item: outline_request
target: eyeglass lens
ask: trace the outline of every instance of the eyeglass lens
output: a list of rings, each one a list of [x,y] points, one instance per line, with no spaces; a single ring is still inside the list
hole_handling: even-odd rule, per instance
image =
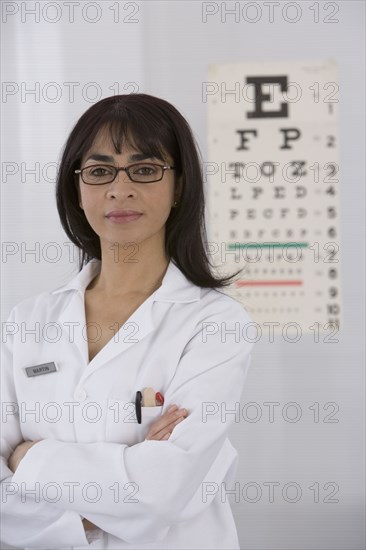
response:
[[[156,181],[162,179],[164,171],[162,167],[154,164],[146,163],[138,163],[140,164],[135,164],[128,167],[128,172],[131,180],[136,182],[145,183]],[[100,184],[112,182],[115,178],[117,174],[117,168],[113,166],[103,165],[92,165],[82,170],[82,175],[84,182],[92,184]]]

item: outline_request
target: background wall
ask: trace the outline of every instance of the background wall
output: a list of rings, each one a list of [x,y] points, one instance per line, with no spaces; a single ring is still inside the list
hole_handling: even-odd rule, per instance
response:
[[[317,343],[308,335],[294,345],[278,338],[272,344],[264,339],[257,343],[242,402],[241,419],[232,429],[232,441],[240,452],[240,465],[237,476],[241,495],[230,497],[243,549],[354,550],[364,548],[364,317],[364,162],[364,18],[365,6],[363,1],[319,2],[240,2],[150,1],[134,2],[6,2],[2,3],[2,196],[2,317],[5,321],[11,307],[26,297],[63,284],[78,270],[59,222],[54,197],[54,169],[67,136],[79,116],[96,100],[118,93],[146,92],[169,100],[185,115],[192,127],[206,161],[207,155],[206,106],[201,97],[208,65],[222,62],[333,59],[339,64],[341,160],[341,233],[344,324],[337,344]],[[296,403],[301,415],[297,422],[290,422],[295,410],[288,403]],[[297,22],[288,21],[301,14]]]

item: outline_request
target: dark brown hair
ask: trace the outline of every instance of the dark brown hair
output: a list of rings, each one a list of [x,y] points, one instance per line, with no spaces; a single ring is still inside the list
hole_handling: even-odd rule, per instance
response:
[[[68,237],[79,249],[79,271],[93,258],[101,259],[101,250],[99,237],[90,226],[79,203],[75,169],[79,169],[82,157],[90,148],[99,131],[105,128],[109,131],[116,152],[120,154],[123,143],[128,143],[149,156],[164,160],[164,154],[169,153],[174,162],[179,189],[179,202],[177,207],[172,209],[166,223],[165,236],[166,255],[172,259],[189,280],[200,287],[217,288],[228,286],[241,270],[229,276],[219,278],[211,272],[208,256],[204,211],[205,207],[203,179],[198,147],[187,122],[174,106],[164,100],[150,95],[140,93],[108,97],[91,106],[79,119],[68,137],[62,155],[57,178],[56,193],[57,208],[62,226]]]

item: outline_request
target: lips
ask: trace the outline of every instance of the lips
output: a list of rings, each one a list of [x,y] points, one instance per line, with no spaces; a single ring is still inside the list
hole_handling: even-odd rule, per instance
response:
[[[142,213],[140,212],[135,211],[131,210],[115,210],[117,211],[112,211],[108,213],[106,217],[112,222],[117,223],[126,223],[134,221],[139,219],[142,215]]]
[[[107,215],[108,218],[113,217],[124,217],[137,216],[142,215],[142,213],[137,211],[131,210],[116,210],[109,212]]]

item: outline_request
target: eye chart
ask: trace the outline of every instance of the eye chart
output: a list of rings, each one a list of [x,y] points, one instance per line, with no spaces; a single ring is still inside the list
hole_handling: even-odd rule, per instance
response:
[[[254,322],[264,327],[270,323],[275,333],[283,331],[285,326],[299,327],[302,333],[337,332],[341,327],[340,219],[339,186],[339,147],[338,124],[339,96],[337,67],[334,61],[305,62],[252,63],[215,65],[209,68],[207,82],[203,83],[203,101],[207,103],[208,121],[209,158],[203,167],[208,199],[208,237],[211,262],[218,274],[232,274],[243,268],[232,284],[222,290],[244,305]]]

